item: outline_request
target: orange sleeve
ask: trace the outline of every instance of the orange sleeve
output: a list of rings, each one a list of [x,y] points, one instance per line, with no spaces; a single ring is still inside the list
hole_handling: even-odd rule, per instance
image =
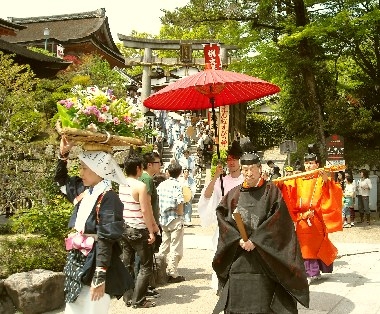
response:
[[[322,188],[321,203],[320,203],[323,220],[325,224],[327,233],[330,233],[338,231],[342,231],[342,199],[343,193],[340,185],[336,183],[329,179],[328,181],[323,183]]]
[[[280,181],[278,182],[274,181],[274,183],[278,186],[282,193],[282,196],[287,206],[290,215],[293,221],[297,221],[297,210],[295,210],[296,206],[297,198],[297,190],[296,181],[297,180],[293,179],[292,180]]]

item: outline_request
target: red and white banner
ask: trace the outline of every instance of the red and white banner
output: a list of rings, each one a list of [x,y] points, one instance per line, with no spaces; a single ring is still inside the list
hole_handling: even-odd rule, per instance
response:
[[[222,68],[222,64],[220,56],[220,45],[215,43],[212,43],[204,45],[204,50],[205,64],[209,63],[212,69],[217,70],[221,70]]]
[[[220,107],[219,108],[219,130],[218,128],[219,136],[219,148],[222,150],[226,150],[228,149],[229,139],[229,106],[222,106]]]
[[[329,137],[326,138],[326,166],[336,166],[345,165],[344,152],[344,140],[343,136],[340,136],[336,134],[334,134]]]

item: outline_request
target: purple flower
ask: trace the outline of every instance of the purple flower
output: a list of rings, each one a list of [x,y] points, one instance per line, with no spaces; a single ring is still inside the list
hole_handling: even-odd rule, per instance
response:
[[[71,109],[69,108],[73,107],[74,103],[70,100],[72,99],[64,99],[66,100],[61,100],[58,102],[66,108],[67,109]]]

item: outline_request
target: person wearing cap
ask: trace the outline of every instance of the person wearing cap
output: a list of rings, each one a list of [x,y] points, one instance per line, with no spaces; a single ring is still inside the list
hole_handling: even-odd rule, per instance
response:
[[[284,169],[285,174],[283,175],[288,176],[293,175],[293,172],[294,170],[292,166],[288,165],[289,166],[285,166]]]
[[[254,151],[251,143],[247,142],[241,146],[244,152],[240,160],[244,182],[230,190],[222,200],[216,210],[219,228],[218,247],[212,263],[213,269],[217,273],[220,285],[219,298],[213,313],[298,313],[297,302],[309,308],[309,288],[306,277],[300,247],[295,233],[294,226],[285,202],[280,191],[273,182],[265,180],[262,176],[262,168],[260,158]]]
[[[126,99],[129,105],[134,107],[138,112],[142,112],[142,104],[140,99],[141,95],[141,87],[140,89],[135,85],[130,85],[128,88],[128,95]]]
[[[196,189],[196,183],[194,179],[190,174],[191,173],[191,169],[189,168],[183,167],[182,172],[183,170],[182,176],[179,177],[179,181],[183,188],[184,200],[184,224],[187,228],[192,226],[192,201],[195,195]]]
[[[201,224],[202,227],[217,226],[217,220],[215,210],[224,195],[230,190],[243,182],[243,176],[241,175],[239,162],[242,152],[239,142],[234,141],[227,151],[227,168],[228,174],[224,176],[224,168],[222,163],[218,164],[215,169],[215,173],[211,180],[202,190],[197,206]],[[215,251],[217,244],[218,230],[216,229],[212,241],[212,245]],[[216,290],[218,288],[216,275],[213,273],[211,286]]]
[[[102,151],[83,151],[78,157],[80,161],[79,170],[79,176],[69,177],[67,167],[68,154],[73,144],[62,137],[60,145],[60,155],[54,179],[68,200],[74,204],[74,209],[68,225],[72,230],[65,241],[68,255],[64,269],[65,279],[64,289],[66,306],[65,313],[108,313],[111,297],[121,297],[126,290],[133,287],[133,280],[121,261],[120,256],[122,251],[118,241],[122,236],[124,227],[123,212],[123,205],[116,192],[112,190],[111,180],[121,185],[125,183],[125,177],[117,163],[111,155]]]
[[[182,169],[188,169],[189,171],[190,176],[194,178],[195,174],[195,162],[194,158],[190,153],[190,151],[187,147],[183,152],[183,154],[178,161],[182,167]]]
[[[321,278],[321,272],[330,274],[333,270],[333,263],[337,256],[337,249],[329,239],[327,234],[338,231],[342,231],[342,190],[340,184],[335,183],[320,166],[320,158],[316,152],[316,148],[314,144],[309,144],[308,151],[304,157],[304,167],[306,171],[305,176],[281,180],[275,182],[281,190],[295,225],[297,236],[299,240],[304,261],[309,284],[314,280]]]

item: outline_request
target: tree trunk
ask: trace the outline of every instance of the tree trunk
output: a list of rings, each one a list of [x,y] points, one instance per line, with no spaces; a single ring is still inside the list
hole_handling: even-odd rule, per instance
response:
[[[319,100],[316,80],[313,68],[313,57],[314,55],[313,50],[307,38],[300,41],[298,46],[298,50],[301,60],[303,60],[301,67],[301,72],[304,79],[305,85],[306,90],[308,91],[307,96],[309,107],[313,111],[316,123],[314,128],[318,139],[320,143],[320,152],[321,156],[325,156],[325,139],[324,130],[323,111],[323,107]],[[306,11],[304,1],[302,0],[294,0],[294,8],[296,20],[296,26],[306,26],[309,22]]]

